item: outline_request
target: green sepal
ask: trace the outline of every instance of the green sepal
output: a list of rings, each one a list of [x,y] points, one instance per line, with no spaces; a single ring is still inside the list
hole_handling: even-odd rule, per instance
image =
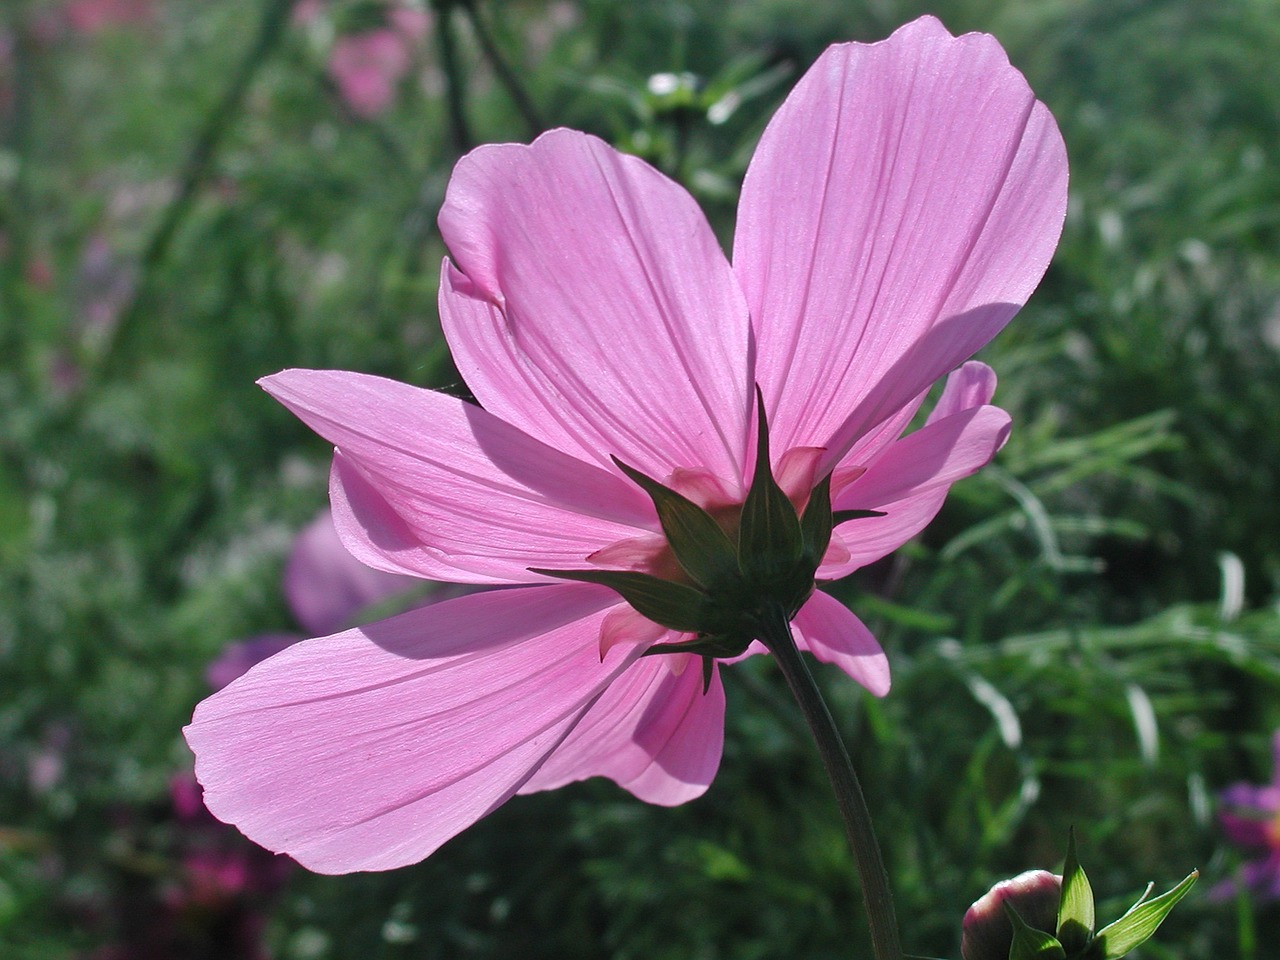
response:
[[[708,616],[710,604],[705,594],[687,585],[664,580],[642,572],[597,570],[557,570],[530,568],[531,572],[561,579],[602,585],[614,590],[641,615],[667,628],[683,632],[704,633],[711,625]]]
[[[653,502],[666,539],[682,569],[700,586],[710,589],[730,581],[737,576],[738,563],[735,545],[712,516],[700,506],[673,490],[613,457],[613,463],[649,495]]]
[[[703,685],[703,694],[706,695],[710,688],[714,672],[714,665],[715,661],[713,657],[704,655],[702,659]]]
[[[852,520],[885,516],[887,512],[867,509],[851,509],[847,510],[833,511],[833,525],[837,525]]]
[[[830,499],[830,489],[831,475],[827,474],[813,489],[800,521],[802,535],[804,559],[816,570],[829,545],[834,525]]]
[[[1198,871],[1194,871],[1170,891],[1150,900],[1146,899],[1152,888],[1151,884],[1140,899],[1120,918],[1098,932],[1090,950],[1090,956],[1100,957],[1104,960],[1116,960],[1148,940],[1155,932],[1173,908],[1186,894],[1198,879]]]
[[[1067,955],[1062,945],[1053,935],[1029,926],[1009,903],[1005,902],[1003,906],[1013,926],[1013,937],[1009,954],[1009,960],[1065,960]]]
[[[640,656],[648,656],[675,653],[693,653],[714,659],[721,658],[732,658],[742,655],[755,637],[745,635],[738,637],[725,635],[701,634],[691,639],[668,643],[652,644]]]
[[[1089,880],[1078,861],[1073,828],[1069,831],[1068,849],[1063,868],[1062,890],[1057,915],[1057,937],[1069,954],[1074,954],[1085,949],[1093,937],[1096,922],[1094,897]]]
[[[771,473],[768,428],[761,390],[756,386],[758,428],[756,463],[752,482],[743,506],[738,537],[738,555],[742,573],[750,580],[756,582],[772,582],[781,574],[790,572],[802,555],[803,541],[800,523],[793,505]]]

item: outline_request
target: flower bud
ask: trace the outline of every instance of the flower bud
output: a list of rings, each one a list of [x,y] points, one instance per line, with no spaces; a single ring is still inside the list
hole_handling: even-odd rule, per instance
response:
[[[1008,880],[1000,881],[970,907],[963,918],[961,953],[963,960],[1008,960],[1014,936],[1014,926],[1006,910],[1006,905],[1012,908],[1028,927],[1052,935],[1056,928],[1058,908],[1062,889],[1062,877],[1043,870],[1030,870]]]

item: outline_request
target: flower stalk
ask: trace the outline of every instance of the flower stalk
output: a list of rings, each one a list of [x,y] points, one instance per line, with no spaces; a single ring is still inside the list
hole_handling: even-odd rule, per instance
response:
[[[797,649],[785,611],[775,608],[759,639],[774,656],[814,738],[823,764],[832,785],[859,876],[876,960],[903,960],[891,888],[867,804],[849,754],[810,670]]]

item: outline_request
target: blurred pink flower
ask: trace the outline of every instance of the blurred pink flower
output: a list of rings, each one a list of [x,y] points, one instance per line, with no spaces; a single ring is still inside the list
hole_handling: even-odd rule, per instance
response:
[[[0,113],[6,112],[11,108],[13,100],[12,79],[14,39],[11,33],[0,26]],[[7,244],[4,239],[4,235],[0,233],[0,260],[5,256]]]
[[[431,15],[424,11],[393,4],[386,12],[386,26],[341,36],[334,42],[329,58],[328,69],[342,97],[354,113],[362,117],[371,117],[383,112],[393,103],[398,85],[412,65],[414,51],[430,27]]]
[[[153,0],[68,0],[62,8],[63,16],[73,31],[83,34],[94,34],[115,26],[149,22],[154,17]]]
[[[310,635],[330,633],[350,622],[361,610],[409,589],[420,581],[413,578],[373,569],[355,559],[343,546],[334,527],[331,512],[325,509],[295,537],[284,571],[283,586],[286,601],[298,624]],[[279,632],[258,635],[230,645],[211,663],[206,672],[206,680],[214,690],[219,690],[257,663],[306,638],[303,634]]]
[[[296,0],[291,11],[292,20],[296,23],[307,24],[314,22],[322,15],[325,8],[325,0]]]
[[[1258,785],[1241,782],[1228,787],[1219,796],[1219,822],[1228,841],[1255,857],[1241,868],[1239,879],[1231,878],[1216,885],[1209,893],[1210,899],[1223,900],[1236,896],[1242,887],[1260,901],[1280,900],[1280,730],[1273,735],[1273,771],[1271,783]]]
[[[757,384],[772,434],[772,472],[798,509],[828,473],[834,509],[883,513],[838,523],[815,579],[834,580],[893,551],[933,518],[952,483],[985,465],[1007,437],[1009,416],[989,404],[996,380],[986,365],[964,362],[1006,324],[1042,278],[1060,233],[1066,205],[1066,154],[1054,121],[991,36],[953,36],[927,16],[880,43],[832,46],[801,80],[763,134],[743,186],[731,266],[691,196],[655,170],[585,134],[557,129],[529,145],[482,146],[457,164],[439,222],[454,261],[445,261],[439,308],[455,360],[480,404],[358,373],[292,370],[265,379],[264,387],[336,447],[331,488],[336,527],[354,555],[381,570],[460,582],[505,586],[287,648],[198,706],[187,732],[210,811],[318,872],[386,869],[417,861],[512,796],[604,775],[650,803],[679,804],[703,793],[722,755],[724,697],[717,664],[689,652],[642,657],[652,646],[691,638],[643,617],[611,589],[538,573],[599,567],[679,577],[651,500],[610,457],[674,488],[733,528],[752,480]],[[881,695],[889,688],[887,660],[867,628],[840,602],[817,590],[793,614],[796,643]],[[952,372],[924,427],[902,436],[932,384]]]

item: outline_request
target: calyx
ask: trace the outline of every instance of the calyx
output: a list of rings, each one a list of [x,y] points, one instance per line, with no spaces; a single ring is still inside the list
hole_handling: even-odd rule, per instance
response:
[[[800,513],[774,478],[770,465],[769,434],[762,397],[757,387],[757,454],[751,485],[738,515],[713,515],[694,501],[615,458],[614,463],[651,497],[668,545],[685,579],[672,580],[637,571],[533,569],[537,573],[568,580],[600,584],[613,589],[641,615],[672,630],[695,635],[688,641],[653,645],[645,654],[688,652],[704,656],[708,672],[711,659],[737,657],[762,633],[780,610],[789,622],[814,591],[815,575],[830,542],[834,522],[878,514],[873,511],[844,511],[832,516],[829,473],[814,486]]]

